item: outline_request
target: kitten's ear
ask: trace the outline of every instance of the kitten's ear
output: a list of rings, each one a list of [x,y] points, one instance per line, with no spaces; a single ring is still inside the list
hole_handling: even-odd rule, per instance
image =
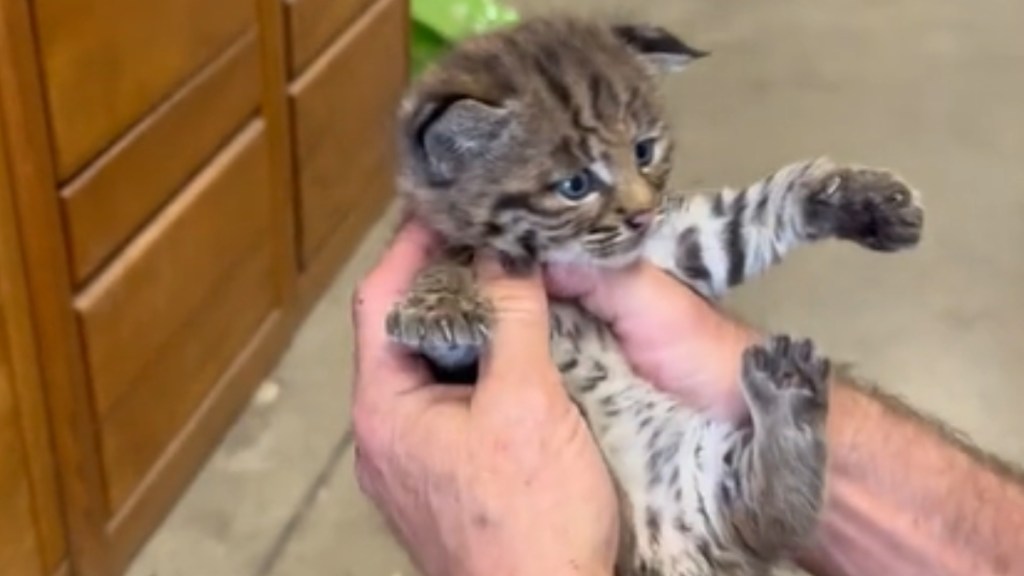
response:
[[[455,177],[466,161],[486,155],[505,139],[512,123],[511,110],[476,99],[462,96],[450,96],[436,99],[422,108],[417,124],[417,142],[428,168],[435,177],[449,180]]]
[[[655,71],[663,73],[681,71],[695,60],[709,55],[710,53],[690,46],[669,31],[659,26],[647,25],[621,24],[612,27],[613,33],[632,50],[650,67]]]

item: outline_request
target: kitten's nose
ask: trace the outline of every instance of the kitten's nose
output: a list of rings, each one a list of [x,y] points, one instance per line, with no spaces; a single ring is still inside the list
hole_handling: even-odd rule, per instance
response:
[[[632,230],[638,232],[644,231],[650,226],[654,219],[654,210],[643,210],[628,215],[625,220],[628,227]]]

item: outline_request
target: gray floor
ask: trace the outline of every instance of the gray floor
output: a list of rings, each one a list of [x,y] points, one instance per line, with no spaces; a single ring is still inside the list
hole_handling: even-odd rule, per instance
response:
[[[696,45],[712,50],[713,56],[666,85],[681,142],[678,184],[693,187],[744,183],[787,161],[824,153],[843,160],[892,166],[925,192],[928,211],[926,240],[919,252],[883,257],[840,245],[823,246],[800,253],[767,276],[737,292],[728,305],[760,324],[816,337],[835,355],[856,362],[862,371],[971,434],[982,445],[1018,462],[1024,462],[1024,385],[1024,142],[1024,40],[1019,34],[1024,5],[1015,0],[862,0],[743,2],[739,0],[635,0],[628,14],[670,26]],[[135,563],[132,576],[282,576],[329,575],[388,576],[414,573],[352,481],[347,408],[351,338],[347,305],[351,286],[379,251],[386,231],[382,224],[312,315],[286,358],[176,510]],[[595,10],[592,0],[535,0],[518,6],[560,5]]]

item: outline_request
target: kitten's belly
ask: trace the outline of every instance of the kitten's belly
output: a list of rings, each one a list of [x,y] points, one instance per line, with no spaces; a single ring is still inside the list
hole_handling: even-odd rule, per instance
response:
[[[686,408],[633,374],[609,329],[572,304],[552,303],[552,351],[570,395],[586,414],[588,424],[623,492],[627,528],[633,535],[632,565],[636,568],[643,566],[652,574],[671,576],[721,575],[723,564],[731,564],[729,548],[714,535],[723,532],[712,525],[721,515],[716,496],[723,473],[722,456],[737,438],[734,429]],[[744,574],[744,570],[729,573]]]

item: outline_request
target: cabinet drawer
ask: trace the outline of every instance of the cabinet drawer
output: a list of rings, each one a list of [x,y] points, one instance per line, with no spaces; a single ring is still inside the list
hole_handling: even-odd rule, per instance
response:
[[[372,4],[373,0],[284,0],[286,27],[288,38],[291,75],[297,75],[347,26],[354,22],[360,13]]]
[[[130,132],[62,190],[62,207],[67,225],[70,258],[74,280],[80,284],[120,247],[208,161],[214,154],[258,109],[261,85],[258,38],[254,31],[244,36]]]
[[[262,121],[254,121],[126,248],[124,252],[76,301],[92,391],[101,431],[102,452],[111,510],[119,509],[187,421],[273,309],[279,305],[273,266],[270,181],[266,135]]]
[[[33,4],[47,105],[53,134],[57,168],[61,181],[69,177],[204,65],[210,62],[245,32],[256,28],[255,2],[251,0],[71,0],[35,0]]]
[[[317,251],[339,228],[355,237],[373,223],[375,212],[387,204],[392,196],[395,111],[406,80],[407,38],[406,4],[405,0],[379,0],[320,57],[290,89],[293,112],[300,201],[300,240],[303,257],[307,263]]]

